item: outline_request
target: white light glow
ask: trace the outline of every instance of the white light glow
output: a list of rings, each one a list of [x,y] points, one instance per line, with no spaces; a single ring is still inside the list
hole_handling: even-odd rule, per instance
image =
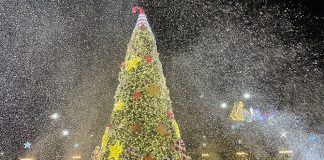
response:
[[[223,103],[219,106],[222,108],[227,108],[227,103]]]
[[[22,158],[19,160],[35,160],[32,158]]]
[[[292,151],[287,150],[285,151],[279,151],[279,154],[292,154],[294,152]]]
[[[254,109],[252,108],[250,108],[250,113],[253,117],[254,115]]]
[[[79,148],[80,146],[77,142],[74,146],[75,148]]]
[[[243,152],[238,152],[235,154],[240,155],[247,155],[247,153]]]
[[[69,131],[65,129],[65,130],[62,131],[62,135],[64,136],[68,136],[69,135]]]
[[[81,159],[81,156],[73,156],[72,159]]]
[[[50,117],[51,119],[56,120],[59,118],[59,114],[57,113],[53,113]]]
[[[202,154],[202,157],[209,157],[209,154]]]
[[[243,97],[246,99],[248,99],[252,96],[248,93],[244,93]]]
[[[286,138],[287,138],[287,136],[288,132],[284,131],[283,131],[279,134],[281,134],[281,137]]]

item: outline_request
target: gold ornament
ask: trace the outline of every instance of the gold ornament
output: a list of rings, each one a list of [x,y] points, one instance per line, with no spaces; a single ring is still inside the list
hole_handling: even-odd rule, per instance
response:
[[[157,128],[157,132],[163,136],[168,136],[172,134],[168,131],[168,127],[165,125],[161,123],[162,124],[159,124]]]
[[[160,85],[156,84],[150,84],[147,88],[147,90],[150,96],[156,96],[160,94],[161,93],[161,89]]]

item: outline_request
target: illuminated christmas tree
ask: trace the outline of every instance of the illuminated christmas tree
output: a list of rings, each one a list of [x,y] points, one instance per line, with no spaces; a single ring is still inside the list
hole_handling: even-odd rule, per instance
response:
[[[163,73],[162,67],[157,50],[155,38],[142,8],[137,6],[132,9],[134,14],[138,9],[140,13],[129,43],[125,60],[121,65],[121,71],[119,74],[119,83],[115,96],[115,105],[111,117],[111,121],[105,132],[102,141],[101,149],[102,155],[100,159],[105,160],[186,160],[186,150],[183,142],[181,139],[179,127],[175,119],[172,111],[171,102]]]

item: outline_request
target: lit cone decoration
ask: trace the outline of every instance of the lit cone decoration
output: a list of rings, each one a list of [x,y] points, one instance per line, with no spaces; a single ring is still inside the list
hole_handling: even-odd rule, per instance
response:
[[[135,154],[136,160],[160,160],[166,157],[171,157],[175,160],[185,160],[185,149],[181,150],[172,149],[169,144],[174,144],[181,140],[179,127],[173,116],[171,102],[163,73],[162,67],[157,50],[155,38],[142,8],[137,6],[133,8],[133,13],[139,10],[140,13],[127,48],[127,52],[124,63],[122,63],[119,75],[119,82],[115,95],[115,103],[111,118],[111,125],[113,129],[109,131],[109,139],[106,132],[104,138],[106,151],[104,152],[101,160],[114,160],[131,159]]]
[[[230,118],[234,121],[244,121],[244,105],[243,101],[239,101],[239,102],[234,103],[234,105],[233,109],[230,114]]]
[[[150,84],[147,89],[149,95],[152,96],[158,96],[160,93],[161,88],[160,85],[156,84]]]

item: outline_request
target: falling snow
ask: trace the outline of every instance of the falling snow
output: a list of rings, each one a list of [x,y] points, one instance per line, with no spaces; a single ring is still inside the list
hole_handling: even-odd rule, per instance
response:
[[[162,1],[138,1],[84,0],[76,2],[57,0],[43,2],[0,0],[0,159],[9,160],[19,157],[35,156],[39,159],[57,160],[80,155],[88,160],[100,140],[109,121],[113,106],[113,99],[118,83],[119,64],[123,61],[136,18],[131,12],[131,8],[137,3],[145,9],[157,41],[158,50],[172,101],[175,115],[180,126],[184,141],[187,143],[188,154],[196,159],[207,153],[215,159],[228,159],[248,153],[251,159],[278,156],[280,150],[294,151],[293,158],[307,160],[317,160],[324,159],[324,116],[323,107],[324,99],[323,66],[324,26],[323,17],[317,17],[285,4],[262,1],[255,2],[248,0],[241,2],[237,0],[226,1],[218,0],[213,1],[175,0],[169,3]],[[246,109],[250,111],[257,110],[266,118],[249,122],[233,122],[229,116],[234,102],[244,100]]]

